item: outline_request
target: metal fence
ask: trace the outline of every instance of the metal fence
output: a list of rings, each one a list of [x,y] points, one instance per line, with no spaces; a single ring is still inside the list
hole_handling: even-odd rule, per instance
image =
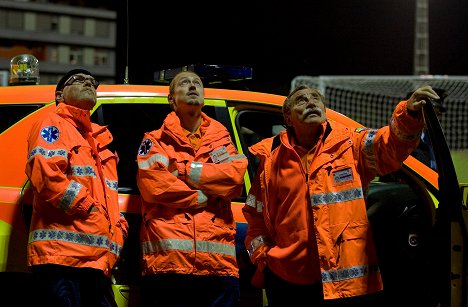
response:
[[[388,124],[394,108],[398,102],[404,99],[417,88],[426,85],[430,85],[435,88],[444,90],[447,96],[444,100],[446,111],[440,119],[442,127],[450,149],[455,150],[468,149],[468,76],[353,76],[296,76],[291,83],[291,90],[302,83],[318,88],[326,96],[327,106],[355,120],[368,127],[377,128]]]

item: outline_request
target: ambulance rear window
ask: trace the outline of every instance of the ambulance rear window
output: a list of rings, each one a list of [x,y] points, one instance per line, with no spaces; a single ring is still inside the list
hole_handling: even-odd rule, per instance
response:
[[[31,105],[17,104],[13,104],[9,105],[0,105],[0,133],[2,133],[10,127],[22,119],[43,106],[38,104]]]

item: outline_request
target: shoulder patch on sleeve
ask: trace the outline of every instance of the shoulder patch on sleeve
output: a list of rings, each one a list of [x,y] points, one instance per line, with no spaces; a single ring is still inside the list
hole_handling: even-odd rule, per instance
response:
[[[60,132],[58,128],[54,126],[48,126],[41,129],[40,134],[41,136],[46,142],[51,144],[58,140],[59,136],[60,136]]]
[[[369,130],[369,128],[363,127],[359,127],[355,129],[355,132],[359,132],[357,133],[364,131]]]
[[[150,139],[146,139],[144,140],[143,140],[140,146],[138,151],[138,155],[142,156],[147,155],[152,146],[153,145],[151,140]]]

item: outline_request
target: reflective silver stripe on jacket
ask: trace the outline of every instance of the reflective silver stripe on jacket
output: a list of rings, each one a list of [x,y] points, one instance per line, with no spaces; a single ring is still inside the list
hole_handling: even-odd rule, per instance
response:
[[[64,149],[59,149],[49,150],[39,146],[38,146],[33,149],[32,149],[28,155],[27,160],[29,161],[32,157],[36,155],[40,155],[45,158],[64,157],[62,158],[68,159],[68,151]]]
[[[70,207],[73,203],[76,197],[80,191],[83,186],[79,183],[73,180],[71,180],[71,181],[60,201],[59,208],[65,211],[66,213]]]
[[[187,176],[187,181],[196,185],[198,185],[200,180],[203,164],[202,162],[192,162],[190,165],[190,173],[188,177]]]
[[[257,249],[262,245],[263,245],[265,240],[264,241],[264,236],[260,235],[253,239],[250,244],[250,248],[247,249],[247,251],[250,257],[252,257],[252,256]]]
[[[369,130],[364,141],[364,148],[363,148],[366,159],[366,163],[369,168],[374,171],[378,173],[378,168],[375,155],[374,148],[375,138],[377,131],[376,129],[369,129]]]
[[[109,249],[109,251],[119,256],[123,247],[114,242],[109,240],[106,236],[89,234],[85,233],[54,229],[38,229],[30,232],[29,237],[29,243],[32,243],[40,241],[59,241],[71,243],[75,244]]]
[[[192,184],[197,185],[199,184],[203,167],[204,163],[200,162],[195,162],[195,161],[190,163],[190,173],[188,177],[187,175],[187,181]],[[226,162],[230,162],[233,160],[243,159],[247,157],[246,156],[242,154],[240,155],[229,156],[229,161]]]
[[[401,140],[405,141],[406,142],[410,142],[415,141],[415,140],[420,138],[421,136],[422,131],[419,131],[415,134],[408,134],[401,130],[395,120],[394,121],[393,117],[390,123],[390,128],[392,132],[393,133]]]
[[[234,160],[246,159],[246,156],[243,154],[237,154],[239,155],[234,155],[230,157],[231,161]]]
[[[169,161],[168,157],[165,156],[160,154],[157,154],[150,156],[147,160],[139,162],[137,166],[141,169],[147,169],[151,167],[153,165],[158,162],[161,163],[167,167],[169,166]]]
[[[330,282],[335,282],[357,278],[368,276],[376,273],[380,271],[380,268],[376,265],[372,266],[366,265],[359,266],[351,267],[337,270],[325,271],[321,273],[323,283]]]
[[[198,203],[199,207],[203,207],[205,206],[207,201],[208,201],[208,198],[204,192],[200,190],[198,190]]]
[[[164,240],[145,242],[142,243],[142,250],[144,254],[149,254],[168,251],[173,251],[173,250],[189,252],[195,252],[194,245],[192,240],[174,239],[166,239]],[[221,243],[205,241],[196,241],[196,252],[202,252],[214,254],[221,254],[230,256],[235,257],[236,255],[235,246]]]
[[[257,201],[255,196],[251,194],[248,194],[246,201],[246,205],[250,206],[251,207],[256,208],[257,212],[261,213],[263,210],[263,204],[261,201]]]
[[[337,192],[333,192],[321,194],[315,194],[311,196],[311,205],[323,205],[337,203],[345,202],[357,199],[363,198],[363,193],[362,188],[354,188]]]
[[[70,167],[71,169],[71,173],[73,176],[88,177],[96,177],[96,174],[92,166],[87,165],[83,166],[76,166],[74,165]]]
[[[108,180],[110,179],[105,179],[106,184],[108,188],[114,191],[118,191],[118,181]]]

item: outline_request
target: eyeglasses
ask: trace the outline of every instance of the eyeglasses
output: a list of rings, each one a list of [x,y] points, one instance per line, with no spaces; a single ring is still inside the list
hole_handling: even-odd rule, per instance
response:
[[[99,82],[93,78],[86,78],[85,76],[81,75],[73,75],[64,83],[63,88],[68,85],[79,84],[83,84],[87,81],[91,82],[92,86],[96,89],[98,88],[99,84]]]

